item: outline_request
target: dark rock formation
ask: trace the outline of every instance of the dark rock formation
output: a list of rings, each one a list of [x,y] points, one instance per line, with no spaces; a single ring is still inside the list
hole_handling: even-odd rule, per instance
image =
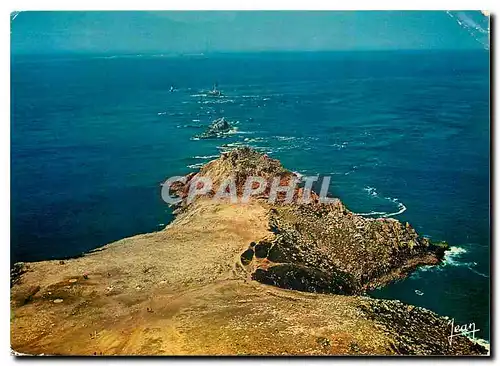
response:
[[[437,246],[430,243],[428,239],[420,237],[408,223],[403,224],[393,219],[369,219],[358,216],[348,211],[338,199],[335,204],[321,205],[276,205],[270,212],[270,226],[276,235],[272,241],[258,244],[255,248],[256,257],[267,257],[266,267],[271,269],[273,264],[286,264],[312,270],[318,276],[322,272],[325,282],[333,275],[341,273],[348,279],[351,293],[360,293],[384,285],[389,282],[403,278],[418,266],[438,264],[441,260],[445,249],[444,244]],[[341,293],[347,293],[344,289]]]

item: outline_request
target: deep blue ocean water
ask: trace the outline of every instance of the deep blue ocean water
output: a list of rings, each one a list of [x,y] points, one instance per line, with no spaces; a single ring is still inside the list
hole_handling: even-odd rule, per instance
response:
[[[331,192],[342,199],[349,209],[358,213],[380,212],[372,217],[387,216],[410,222],[420,234],[449,242],[453,248],[440,268],[423,268],[404,281],[373,292],[373,296],[399,299],[455,318],[456,322],[476,322],[479,337],[489,339],[489,138],[489,53],[485,51],[464,51],[402,52],[363,52],[238,54],[172,58],[143,55],[121,56],[13,56],[11,74],[12,89],[11,152],[11,261],[34,261],[75,255],[127,236],[159,230],[172,219],[170,208],[160,199],[160,183],[170,176],[186,174],[226,149],[247,144],[280,159],[287,168],[306,175],[323,174],[332,176]],[[237,122],[238,131],[224,139],[192,140],[211,120],[223,116]],[[217,81],[225,97],[209,98],[202,95]],[[169,93],[171,84],[179,89]]]

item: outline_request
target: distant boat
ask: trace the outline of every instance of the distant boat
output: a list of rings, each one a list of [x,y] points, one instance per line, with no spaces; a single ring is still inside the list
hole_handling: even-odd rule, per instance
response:
[[[172,92],[173,92],[177,90],[173,85],[171,86],[169,91]]]
[[[222,94],[223,93],[219,90],[218,89],[218,83],[215,83],[213,87],[213,89],[208,92],[208,95],[215,96],[221,96]]]

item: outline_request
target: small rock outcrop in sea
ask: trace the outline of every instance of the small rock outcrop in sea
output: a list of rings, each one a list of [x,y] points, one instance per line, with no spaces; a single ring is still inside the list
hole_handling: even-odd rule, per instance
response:
[[[447,318],[425,309],[395,301],[376,299],[365,296],[367,290],[403,278],[420,265],[439,264],[448,245],[432,242],[418,235],[410,224],[391,219],[372,219],[351,213],[338,198],[327,204],[321,203],[315,193],[309,203],[269,202],[267,189],[244,204],[212,200],[213,190],[187,203],[186,195],[190,184],[196,176],[209,176],[216,186],[230,175],[235,177],[236,189],[240,196],[247,176],[278,177],[284,183],[296,176],[278,161],[248,148],[241,148],[223,154],[171,187],[171,191],[182,199],[173,222],[160,231],[124,239],[79,257],[65,260],[63,266],[57,260],[15,265],[11,273],[11,340],[14,351],[25,354],[92,355],[436,355],[485,355],[489,350],[464,336],[457,335],[449,342],[450,326]],[[303,188],[299,186],[293,193],[299,195]]]
[[[224,137],[227,133],[231,132],[233,128],[231,124],[223,117],[214,120],[202,134],[195,136],[196,138],[200,139],[219,138]]]

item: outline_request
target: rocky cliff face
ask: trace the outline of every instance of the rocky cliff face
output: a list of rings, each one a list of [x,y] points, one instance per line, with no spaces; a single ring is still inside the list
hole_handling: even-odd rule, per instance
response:
[[[420,265],[439,264],[446,246],[433,244],[418,235],[410,224],[391,219],[369,219],[354,215],[338,200],[323,205],[314,193],[310,204],[285,203],[280,199],[273,203],[268,202],[268,188],[245,204],[211,200],[214,191],[188,202],[189,183],[199,176],[210,177],[216,185],[231,175],[235,177],[238,195],[242,195],[246,176],[259,176],[267,179],[278,175],[283,183],[295,177],[277,161],[249,149],[238,149],[222,155],[171,188],[183,199],[178,206],[176,219],[161,232],[136,236],[113,243],[79,258],[62,261],[49,261],[17,265],[11,275],[11,336],[13,349],[25,353],[90,355],[129,354],[211,354],[386,355],[390,354],[453,355],[486,354],[486,349],[463,336],[456,336],[450,345],[448,319],[426,310],[396,301],[378,300],[363,296],[366,290],[400,279]],[[299,196],[303,188],[299,186],[293,194]]]
[[[216,138],[223,137],[229,132],[231,131],[232,127],[230,123],[223,117],[213,121],[204,132],[196,137],[200,139]]]
[[[344,294],[354,294],[385,285],[389,282],[400,279],[420,265],[431,265],[440,263],[444,253],[444,247],[432,245],[427,239],[420,237],[408,223],[403,224],[393,219],[367,219],[356,215],[348,211],[341,202],[329,205],[285,205],[272,208],[270,214],[270,227],[276,235],[272,240],[257,243],[254,258],[266,258],[265,264],[261,261],[256,266],[255,279],[268,283],[275,281],[281,287],[310,291],[329,292]],[[312,276],[322,283],[329,283],[327,287],[304,283]],[[295,284],[289,283],[293,276]],[[304,285],[296,284],[297,280]]]
[[[346,294],[357,294],[405,277],[407,273],[422,265],[434,265],[442,261],[446,244],[435,245],[418,235],[410,224],[387,218],[374,219],[361,217],[351,212],[337,199],[328,204],[320,203],[318,195],[313,192],[311,202],[306,204],[297,203],[304,190],[299,184],[295,190],[293,203],[286,204],[279,200],[274,204],[268,204],[270,185],[256,198],[269,209],[269,226],[274,235],[272,239],[251,243],[241,256],[241,263],[256,281],[294,290]],[[248,177],[257,176],[269,181],[278,176],[283,186],[296,175],[283,167],[280,162],[247,148],[241,148],[222,155],[220,159],[210,162],[197,173],[188,175],[185,183],[176,187],[176,191],[183,199],[181,206],[187,209],[188,186],[198,176],[209,177],[216,186],[232,175],[236,177],[236,186],[238,197],[242,196],[244,183]],[[215,189],[206,196],[214,197]]]

